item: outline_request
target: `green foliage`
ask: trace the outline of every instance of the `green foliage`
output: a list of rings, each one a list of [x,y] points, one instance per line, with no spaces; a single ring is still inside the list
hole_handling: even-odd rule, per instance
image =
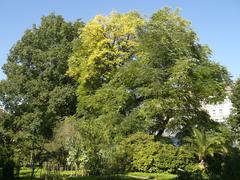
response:
[[[59,119],[64,116],[70,115],[75,113],[75,82],[65,74],[67,70],[67,60],[72,50],[72,41],[77,35],[78,28],[82,26],[80,22],[74,24],[65,22],[62,17],[52,14],[42,18],[42,21],[39,27],[33,26],[33,29],[27,30],[21,39],[11,50],[7,62],[4,66],[3,69],[7,76],[7,79],[1,82],[1,100],[6,110],[12,114],[12,119],[14,119],[15,131],[19,129],[29,131],[33,131],[35,128],[41,134],[47,137],[50,137],[55,122]]]
[[[233,106],[236,110],[239,110],[240,108],[240,101],[239,103],[240,96],[240,92],[239,94],[240,90],[240,79],[237,79],[235,83],[234,84],[232,91],[231,102],[232,100]]]
[[[232,180],[236,180],[239,179],[240,175],[239,169],[240,167],[240,154],[239,149],[235,148],[232,148],[229,154],[225,157],[224,166],[222,174],[222,178],[225,179],[229,179],[231,177]]]
[[[232,134],[233,137],[235,141],[239,141],[240,137],[239,134],[240,136],[240,79],[237,79],[235,83],[233,84],[231,97],[230,97],[232,104],[233,107],[231,115],[228,120],[228,122],[231,128]]]
[[[3,119],[3,127],[7,132],[12,133],[11,139],[9,144],[14,150],[13,156],[16,161],[22,165],[31,163],[34,168],[36,161],[41,165],[44,158],[40,156],[45,152],[44,145],[45,140],[51,138],[57,122],[67,116],[75,114],[76,104],[76,94],[75,96],[76,82],[65,74],[68,68],[67,61],[72,51],[72,42],[78,35],[78,29],[82,27],[82,22],[71,23],[65,22],[61,16],[50,14],[49,16],[43,17],[41,23],[38,27],[34,25],[33,27],[25,32],[23,36],[11,49],[6,64],[2,67],[8,79],[0,81],[0,101],[7,113],[7,117]]]
[[[212,135],[205,132],[205,130],[200,130],[196,128],[194,128],[192,137],[186,139],[187,142],[190,143],[190,147],[194,152],[197,155],[199,162],[204,164],[207,157],[208,156],[212,156],[212,158],[215,154],[219,154],[222,155],[226,154],[228,150],[227,149],[225,146],[225,144],[224,139],[220,136],[214,136],[217,135],[213,133]]]
[[[111,124],[107,124],[107,122],[103,123],[102,121],[80,121],[78,125],[78,129],[77,129],[80,135],[80,142],[78,145],[87,157],[87,161],[85,164],[85,170],[91,175],[102,175],[111,174],[112,159],[113,153],[112,155],[113,141],[112,143],[113,136],[111,126]]]
[[[81,34],[75,45],[73,54],[69,60],[69,74],[77,79],[80,84],[85,87],[90,89],[95,89],[105,82],[111,77],[112,71],[131,59],[135,56],[136,52],[136,29],[139,25],[143,24],[143,20],[138,13],[134,12],[124,14],[112,13],[108,16],[97,15],[96,17],[89,21],[83,29]]]
[[[138,93],[143,100],[141,104],[144,112],[144,118],[148,118],[154,120],[153,131],[158,131],[160,135],[165,128],[178,129],[180,125],[182,130],[197,124],[203,126],[210,123],[209,118],[202,112],[200,107],[202,102],[210,102],[220,100],[225,96],[224,89],[228,83],[229,77],[225,68],[209,60],[210,50],[205,46],[203,46],[199,43],[196,35],[191,28],[189,22],[180,17],[178,11],[171,11],[168,7],[154,13],[151,19],[143,27],[139,29],[140,50],[142,53],[139,63],[143,64],[141,69],[139,69],[137,79],[146,79],[147,72],[151,72],[151,76],[148,75],[147,81],[139,85],[141,87],[127,87]],[[140,77],[142,73],[145,77]],[[141,71],[146,71],[145,73]]]
[[[126,138],[122,139],[116,146],[114,152],[114,161],[113,167],[116,172],[123,173],[132,171],[132,165],[133,157],[137,150],[137,147],[141,145],[145,145],[153,141],[154,137],[151,135],[146,134],[146,133],[139,132],[134,134],[133,134]]]
[[[196,35],[192,30],[188,22],[179,16],[178,12],[173,12],[168,9],[163,9],[154,14],[150,20],[138,27],[136,36],[138,44],[136,56],[133,60],[131,59],[122,66],[116,69],[107,81],[101,82],[101,86],[97,86],[91,93],[80,85],[77,94],[79,98],[78,109],[78,117],[84,121],[99,122],[106,123],[110,127],[112,132],[121,136],[125,136],[140,131],[146,131],[159,136],[167,129],[173,131],[183,131],[190,128],[195,125],[208,127],[212,122],[206,112],[201,109],[202,103],[221,100],[225,97],[224,89],[227,85],[229,81],[229,77],[225,68],[209,60],[210,50],[198,42]],[[96,84],[94,80],[90,82]],[[77,52],[81,53],[80,48]],[[81,75],[76,76],[81,78]],[[105,61],[103,57],[102,61]]]
[[[233,148],[231,147],[230,134],[230,130],[223,125],[218,125],[215,130],[211,130],[201,129],[194,128],[191,135],[188,137],[184,138],[183,143],[187,143],[183,145],[187,150],[192,152],[196,157],[196,160],[200,163],[196,167],[198,168],[187,171],[192,173],[183,173],[179,175],[186,179],[192,178],[199,179],[199,178],[212,179],[219,179],[223,176],[223,172],[225,168],[226,160],[227,155],[232,158],[229,151]]]
[[[98,16],[87,24],[74,49],[74,55],[70,57],[69,64],[70,68],[69,73],[78,80],[79,84],[77,93],[78,99],[78,112],[76,118],[81,120],[79,131],[84,142],[84,151],[88,152],[90,168],[94,167],[96,174],[103,173],[102,168],[106,168],[114,169],[121,172],[128,169],[133,157],[134,156],[125,151],[133,152],[132,148],[125,150],[121,149],[121,143],[118,143],[121,139],[137,132],[147,132],[161,136],[163,132],[167,129],[171,131],[184,131],[196,125],[205,127],[209,127],[212,122],[206,112],[201,109],[202,102],[213,102],[221,100],[225,97],[225,88],[229,82],[229,78],[228,73],[225,68],[214,62],[209,60],[210,55],[210,51],[207,47],[200,44],[195,33],[190,27],[190,23],[185,20],[179,15],[178,11],[174,12],[167,8],[165,8],[154,14],[149,20],[144,23],[134,24],[133,28],[137,30],[130,42],[137,42],[133,52],[122,48],[120,52],[124,54],[129,52],[134,54],[134,59],[127,55],[119,56],[117,51],[113,48],[106,47],[98,44],[104,42],[110,43],[105,39],[111,37],[108,33],[114,33],[113,28],[108,31],[108,25],[114,22],[115,15],[104,17]],[[113,162],[112,158],[118,158],[124,160],[120,168],[116,167]],[[119,16],[119,23],[122,23],[121,18],[127,16],[129,19],[132,13]],[[111,66],[112,59],[120,64]],[[117,28],[116,37],[123,37],[117,33],[122,30]],[[114,56],[106,56],[105,51],[109,52]],[[92,33],[98,33],[98,35],[93,39]],[[125,38],[118,38],[124,42]],[[154,152],[155,145],[152,145]],[[85,46],[80,46],[85,43]]]
[[[186,171],[188,166],[193,166],[195,162],[194,161],[194,155],[189,152],[180,148],[179,149],[170,144],[161,144],[158,142],[151,142],[147,144],[137,148],[137,152],[133,155],[133,160],[132,164],[134,169],[141,172],[158,173],[166,172],[173,173],[178,173],[179,169]]]
[[[161,173],[165,172],[177,174],[181,171],[183,171],[190,174],[194,174],[201,171],[200,170],[196,161],[193,153],[184,147],[176,147],[170,144],[162,143],[159,141],[154,141],[154,137],[145,133],[139,133],[141,132],[130,135],[128,138],[123,139],[116,147],[114,154],[115,159],[114,161],[119,168],[117,172],[123,173],[124,171],[127,172],[135,171],[149,173]]]
[[[223,132],[221,126],[219,132],[209,131],[207,131],[202,129],[200,130],[196,128],[193,129],[193,132],[191,137],[185,138],[185,142],[188,142],[188,149],[192,151],[196,156],[198,160],[199,164],[198,165],[199,170],[202,170],[197,174],[206,178],[213,179],[218,179],[222,176],[222,172],[224,168],[224,160],[228,152],[227,146],[228,142],[226,140],[224,136],[228,135]]]
[[[202,110],[202,103],[222,101],[225,96],[225,89],[230,82],[227,70],[220,65],[210,60],[211,52],[209,48],[199,43],[197,35],[191,28],[190,23],[181,17],[178,10],[173,11],[169,8],[163,8],[152,15],[151,19],[144,19],[136,12],[132,12],[123,14],[113,13],[107,16],[98,15],[84,26],[82,22],[68,23],[62,17],[52,14],[42,18],[41,24],[25,32],[23,36],[10,51],[7,62],[3,67],[8,79],[0,81],[0,101],[6,111],[3,116],[0,110],[0,160],[8,156],[4,162],[0,161],[0,168],[5,166],[12,162],[19,167],[26,165],[31,165],[33,172],[36,165],[41,167],[46,163],[53,168],[69,167],[86,175],[96,175],[117,174],[132,171],[140,171],[148,173],[158,173],[167,172],[179,174],[182,179],[200,178],[207,174],[200,167],[194,155],[198,156],[198,161],[214,162],[209,165],[208,171],[216,172],[211,166],[221,169],[223,160],[221,154],[226,152],[226,148],[222,145],[231,143],[229,133],[222,128],[217,132],[206,133],[195,129],[190,140],[190,150],[187,146],[175,147],[162,137],[163,131],[178,132],[184,137],[192,127],[203,127],[210,130],[219,128],[210,118],[206,111]],[[239,80],[234,87],[232,99],[235,109],[231,124],[234,130],[238,131],[238,118]],[[229,157],[228,162],[232,162],[231,158],[236,159],[234,155]],[[54,178],[60,178],[60,174],[53,174]],[[219,134],[226,139],[218,138]]]

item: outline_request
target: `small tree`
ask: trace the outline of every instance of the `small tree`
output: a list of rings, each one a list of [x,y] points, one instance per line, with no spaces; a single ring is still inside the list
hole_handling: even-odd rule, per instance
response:
[[[201,166],[203,170],[204,169],[206,168],[206,160],[207,156],[211,156],[212,158],[215,154],[219,154],[221,155],[227,153],[227,148],[225,147],[223,138],[222,138],[218,136],[211,136],[207,134],[204,130],[200,130],[196,128],[194,128],[193,131],[192,136],[187,138],[186,139],[187,142],[190,143],[190,147],[193,152],[194,150],[195,155],[198,157],[200,168]]]

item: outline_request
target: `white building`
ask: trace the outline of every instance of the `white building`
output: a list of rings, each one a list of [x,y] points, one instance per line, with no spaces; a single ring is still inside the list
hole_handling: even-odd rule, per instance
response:
[[[232,104],[229,98],[230,97],[226,97],[226,98],[223,102],[215,104],[208,104],[203,106],[204,109],[207,110],[207,111],[213,120],[221,123],[225,122],[230,115],[232,110]]]
[[[232,103],[229,97],[231,94],[231,89],[230,87],[226,88],[227,94],[227,95],[223,102],[215,104],[209,104],[203,105],[203,107],[209,114],[214,121],[222,123],[226,122],[227,118],[230,116],[233,106],[232,108]]]

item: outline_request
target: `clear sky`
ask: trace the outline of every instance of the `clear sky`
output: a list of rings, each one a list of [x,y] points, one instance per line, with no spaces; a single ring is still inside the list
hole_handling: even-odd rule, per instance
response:
[[[10,48],[20,39],[26,29],[31,28],[33,23],[39,25],[41,16],[54,12],[61,15],[68,21],[73,21],[77,19],[81,19],[86,22],[97,14],[108,14],[112,11],[125,12],[132,10],[136,10],[146,17],[150,17],[152,13],[166,6],[174,8],[180,7],[182,16],[191,21],[192,23],[192,27],[198,34],[201,43],[209,45],[213,52],[212,59],[227,67],[234,78],[239,77],[240,75],[240,0],[0,0],[0,67],[5,63]],[[0,74],[0,79],[6,78],[5,77],[1,69]]]

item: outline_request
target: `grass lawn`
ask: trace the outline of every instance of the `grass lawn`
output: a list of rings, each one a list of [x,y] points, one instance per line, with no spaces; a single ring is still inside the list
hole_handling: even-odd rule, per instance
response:
[[[130,172],[132,173],[128,173],[127,176],[132,177],[140,177],[148,179],[166,180],[173,180],[177,178],[177,175],[166,173],[150,173],[134,172]]]
[[[146,179],[165,180],[173,180],[177,178],[177,175],[170,174],[166,173],[159,173],[161,174],[155,173],[148,173],[134,172],[128,173],[124,175],[118,176],[81,176],[81,172],[77,172],[77,177],[73,176],[75,175],[75,171],[52,171],[47,173],[53,178],[49,178],[51,179],[55,179],[78,180],[123,180],[121,179],[128,180]],[[31,173],[31,169],[29,168],[23,168],[20,170],[20,174],[18,179],[22,180],[26,180],[30,179]],[[47,174],[46,170],[40,169],[36,169],[35,172],[35,179],[39,179],[45,175],[43,174]]]

